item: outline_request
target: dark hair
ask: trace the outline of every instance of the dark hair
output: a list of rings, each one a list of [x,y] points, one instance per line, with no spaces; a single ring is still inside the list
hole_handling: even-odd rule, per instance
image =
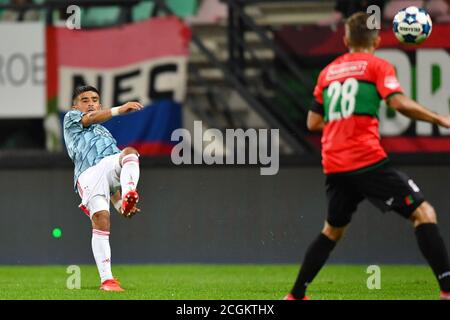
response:
[[[349,46],[353,47],[357,47],[368,48],[372,46],[374,39],[378,36],[379,32],[377,29],[369,29],[367,26],[367,21],[369,17],[368,13],[362,12],[357,12],[352,15],[346,20],[346,25],[348,32],[348,36]]]
[[[91,91],[96,92],[100,97],[100,93],[95,87],[86,85],[84,86],[80,86],[76,87],[74,91],[73,90],[72,101],[73,101],[81,94],[85,92]]]

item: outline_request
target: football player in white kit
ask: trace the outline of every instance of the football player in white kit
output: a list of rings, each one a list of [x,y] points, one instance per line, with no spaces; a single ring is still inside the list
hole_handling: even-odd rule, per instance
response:
[[[73,95],[73,108],[64,116],[64,137],[67,151],[75,166],[74,177],[74,188],[81,198],[82,202],[79,207],[89,216],[92,222],[92,249],[101,280],[100,290],[111,291],[123,291],[118,281],[113,277],[111,269],[111,251],[109,242],[110,226],[110,200],[117,211],[127,217],[131,217],[140,211],[136,206],[139,196],[136,190],[139,178],[139,154],[134,148],[128,147],[122,150],[117,147],[116,141],[108,130],[100,124],[116,116],[141,110],[143,106],[137,102],[128,102],[121,106],[109,109],[102,109],[99,90],[91,86],[82,86],[76,88]]]

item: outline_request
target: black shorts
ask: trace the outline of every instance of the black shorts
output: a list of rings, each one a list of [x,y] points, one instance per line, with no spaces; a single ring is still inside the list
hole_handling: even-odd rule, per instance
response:
[[[409,218],[410,216],[425,199],[422,193],[414,182],[405,174],[393,168],[387,162],[366,172],[356,173],[331,174],[326,177],[326,188],[328,203],[328,214],[327,221],[331,226],[338,227],[342,227],[348,224],[351,220],[353,214],[356,210],[359,203],[366,198],[383,212],[392,210],[398,213],[405,218]]]

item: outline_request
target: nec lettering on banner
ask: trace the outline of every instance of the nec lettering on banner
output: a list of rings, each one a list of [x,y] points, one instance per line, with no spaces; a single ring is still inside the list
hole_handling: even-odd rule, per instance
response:
[[[5,118],[37,118],[44,117],[46,113],[46,89],[45,84],[46,80],[45,71],[46,66],[45,51],[45,33],[44,24],[39,22],[26,22],[22,23],[0,23],[0,37],[2,44],[0,47],[0,91],[2,100],[3,108],[0,108],[0,117]]]
[[[186,93],[189,30],[179,19],[171,17],[153,19],[123,27],[94,30],[69,30],[65,28],[56,28],[57,47],[56,52],[58,58],[57,77],[52,85],[58,88],[58,106],[61,111],[67,111],[71,106],[71,96],[74,88],[80,85],[88,84],[96,86],[102,92],[102,105],[107,106],[116,106],[131,100],[135,100],[145,105],[157,100],[168,99],[178,103],[182,102]]]
[[[185,57],[164,57],[166,58],[154,59],[124,67],[114,68],[110,68],[103,70],[68,67],[62,67],[59,74],[60,86],[60,101],[66,104],[60,104],[61,110],[68,110],[71,106],[71,96],[74,88],[80,85],[90,84],[96,86],[102,93],[102,104],[106,106],[117,106],[129,101],[138,101],[145,105],[149,104],[152,101],[160,99],[169,99],[180,102],[184,99],[187,73],[186,67],[187,65]]]

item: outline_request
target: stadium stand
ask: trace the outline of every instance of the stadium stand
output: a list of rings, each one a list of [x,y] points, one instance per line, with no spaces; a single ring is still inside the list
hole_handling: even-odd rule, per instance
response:
[[[82,27],[102,27],[114,25],[118,24],[121,12],[121,8],[118,6],[110,6],[106,7],[91,7],[86,9],[82,15]]]
[[[265,30],[265,34],[268,38],[273,40],[273,32],[283,26],[296,26],[307,25],[327,17],[334,9],[334,1],[300,1],[296,2],[288,1],[282,2],[256,3],[245,7],[245,12],[257,25]],[[235,118],[237,122],[244,123],[246,127],[254,127],[259,128],[267,126],[266,122],[250,107],[240,95],[226,87],[223,72],[209,62],[205,55],[195,46],[191,44],[190,67],[198,69],[200,73],[209,83],[213,83],[220,91],[224,92],[229,101],[231,117]],[[226,63],[229,58],[228,44],[229,40],[228,26],[227,21],[228,17],[224,15],[224,5],[220,6],[216,1],[210,0],[215,6],[211,5],[209,16],[215,16],[214,11],[220,19],[203,18],[199,24],[194,19],[192,25],[194,35],[198,35],[207,48],[222,62]],[[251,63],[252,59],[250,52],[263,64],[272,65],[275,58],[274,49],[264,44],[260,36],[252,30],[244,30],[244,42],[248,50],[244,54],[246,62],[245,75],[249,83],[258,83],[261,78],[261,71],[258,64]],[[188,92],[188,103],[206,106],[210,101],[204,94],[209,90],[199,82],[191,74],[189,83]],[[269,89],[266,94],[273,97],[273,93]]]
[[[393,19],[395,15],[400,9],[410,6],[425,7],[428,11],[433,20],[437,22],[450,22],[450,1],[446,0],[431,0],[427,1],[419,0],[398,0],[392,1],[392,0],[387,3],[383,16],[384,20],[389,21]]]
[[[168,6],[177,16],[185,18],[186,17],[194,16],[197,10],[197,0],[167,0],[166,3]]]
[[[15,10],[5,9],[1,14],[0,19],[3,21],[7,21],[11,22],[16,21],[38,21],[41,17],[41,11],[33,9],[19,10]],[[13,0],[11,1],[4,1],[3,4],[11,4],[16,5],[19,9],[21,5],[33,4],[33,0]]]
[[[154,2],[149,1],[145,1],[140,3],[132,8],[132,20],[135,22],[141,21],[149,18],[152,16],[155,6]]]

